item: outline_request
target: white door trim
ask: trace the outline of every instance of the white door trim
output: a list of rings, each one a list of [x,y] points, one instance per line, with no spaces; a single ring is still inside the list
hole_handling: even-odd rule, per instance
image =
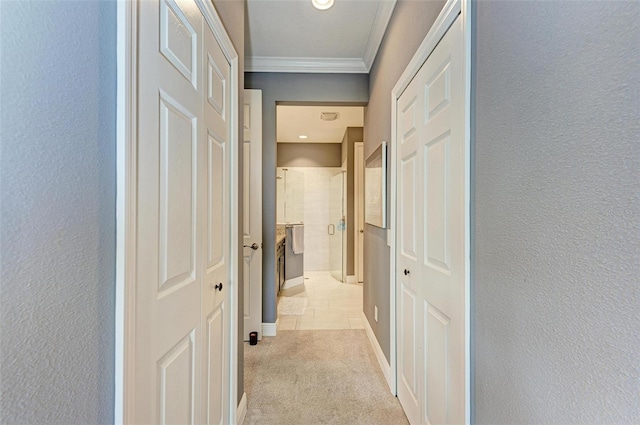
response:
[[[135,311],[135,289],[133,285],[135,278],[136,216],[135,201],[136,197],[137,151],[137,122],[135,113],[137,101],[137,17],[138,6],[136,1],[129,2],[117,2],[117,167],[116,230],[116,288],[115,325],[115,387],[114,424],[133,423],[133,412],[130,401],[132,393],[126,390],[126,383],[131,382],[133,377],[135,329],[132,319]]]
[[[362,206],[364,203],[362,202],[364,195],[363,190],[360,190],[358,183],[362,184],[362,188],[364,188],[364,142],[354,142],[354,199],[354,227],[353,231],[354,239],[354,267],[355,283],[363,282],[363,277],[360,272],[360,262],[363,261],[363,246],[361,246],[359,241],[360,237],[360,230],[364,228],[364,212]],[[355,153],[360,149],[362,156],[362,161],[356,161],[358,155]]]
[[[244,341],[249,341],[249,332],[261,330],[262,321],[262,272],[263,266],[262,209],[262,90],[256,89],[244,89],[244,108],[243,161],[245,165],[243,170],[244,178],[243,197],[249,196],[249,201],[245,200],[243,207],[244,220],[248,219],[249,223],[243,229],[243,247],[256,243],[260,246],[259,250],[251,251],[244,250],[245,258],[243,262],[243,268],[245,268],[247,254],[252,256],[244,276],[245,282],[249,275],[248,290],[245,286],[244,297],[245,307],[248,299],[249,311],[244,311],[244,326],[243,337]],[[259,331],[258,336],[259,341],[263,336],[263,332]],[[260,273],[251,273],[259,266]],[[247,103],[250,107],[247,115]],[[250,146],[247,150],[247,141]],[[249,171],[249,178],[246,177]],[[249,164],[245,163],[249,159]]]
[[[116,264],[115,347],[115,387],[114,424],[133,423],[132,394],[129,389],[134,381],[134,346],[135,288],[136,212],[135,208],[137,165],[137,116],[136,112],[137,98],[137,45],[138,1],[117,2],[117,187],[116,222],[117,241]],[[213,31],[214,35],[231,67],[230,83],[231,101],[230,121],[231,163],[230,175],[231,179],[230,219],[231,223],[230,248],[231,272],[228,304],[230,308],[230,338],[229,351],[230,365],[229,410],[231,423],[237,423],[237,355],[238,333],[239,237],[240,225],[238,213],[239,199],[238,70],[238,56],[219,16],[211,3],[205,0],[194,0]]]
[[[465,79],[464,91],[465,95],[465,146],[466,152],[465,175],[465,347],[465,422],[470,424],[470,388],[470,243],[470,155],[471,95],[471,0],[448,0],[441,12],[394,87],[391,94],[391,152],[392,156],[391,167],[391,224],[390,275],[390,358],[392,392],[397,395],[398,384],[397,367],[396,294],[397,218],[397,184],[398,178],[395,160],[397,156],[397,104],[400,97],[449,28],[458,16],[462,19],[463,33],[464,58],[463,63]]]

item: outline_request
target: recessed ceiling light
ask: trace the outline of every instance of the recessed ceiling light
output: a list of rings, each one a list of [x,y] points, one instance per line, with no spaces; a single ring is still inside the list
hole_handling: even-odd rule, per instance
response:
[[[334,3],[334,0],[312,0],[312,3],[314,7],[320,10],[326,10],[332,7]]]
[[[307,139],[307,136],[305,135],[299,135],[299,137],[298,135],[299,139]]]

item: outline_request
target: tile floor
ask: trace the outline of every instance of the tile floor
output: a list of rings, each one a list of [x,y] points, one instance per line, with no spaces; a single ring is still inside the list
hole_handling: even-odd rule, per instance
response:
[[[333,278],[329,272],[305,272],[304,285],[288,289],[282,291],[280,296],[292,297],[308,297],[307,307],[303,315],[278,315],[278,330],[311,330],[334,329],[364,329],[362,321],[362,312],[363,288],[361,284],[348,284],[342,283]]]

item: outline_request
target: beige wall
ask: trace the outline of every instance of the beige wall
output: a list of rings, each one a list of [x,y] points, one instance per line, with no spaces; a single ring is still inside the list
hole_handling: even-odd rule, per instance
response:
[[[399,0],[397,4],[371,71],[369,90],[370,100],[365,112],[364,157],[368,156],[384,141],[391,141],[391,109],[390,94],[397,81],[426,35],[444,5],[444,1],[421,1]],[[389,291],[389,258],[390,252],[386,242],[386,230],[365,224],[364,243],[364,311],[385,355],[389,359],[390,348]],[[374,321],[374,306],[378,307],[379,322]]]
[[[341,167],[341,144],[337,143],[277,143],[277,167]]]

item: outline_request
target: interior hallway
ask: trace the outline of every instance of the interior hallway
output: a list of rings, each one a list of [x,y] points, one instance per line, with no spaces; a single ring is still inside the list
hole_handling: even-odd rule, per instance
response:
[[[364,329],[362,321],[362,285],[341,283],[332,277],[330,272],[305,272],[304,285],[282,291],[279,298],[278,328],[277,337],[266,337],[256,346],[245,345],[245,390],[247,394],[248,406],[245,424],[277,425],[284,424],[408,424],[398,399],[390,393]],[[285,306],[287,299],[294,300]],[[282,313],[303,313],[299,315]]]
[[[376,359],[365,331],[361,329],[343,329],[339,330],[279,330],[276,337],[266,337],[255,346],[245,345],[245,387],[248,403],[244,424],[277,425],[335,424],[400,425],[408,423],[398,399],[391,394]]]

